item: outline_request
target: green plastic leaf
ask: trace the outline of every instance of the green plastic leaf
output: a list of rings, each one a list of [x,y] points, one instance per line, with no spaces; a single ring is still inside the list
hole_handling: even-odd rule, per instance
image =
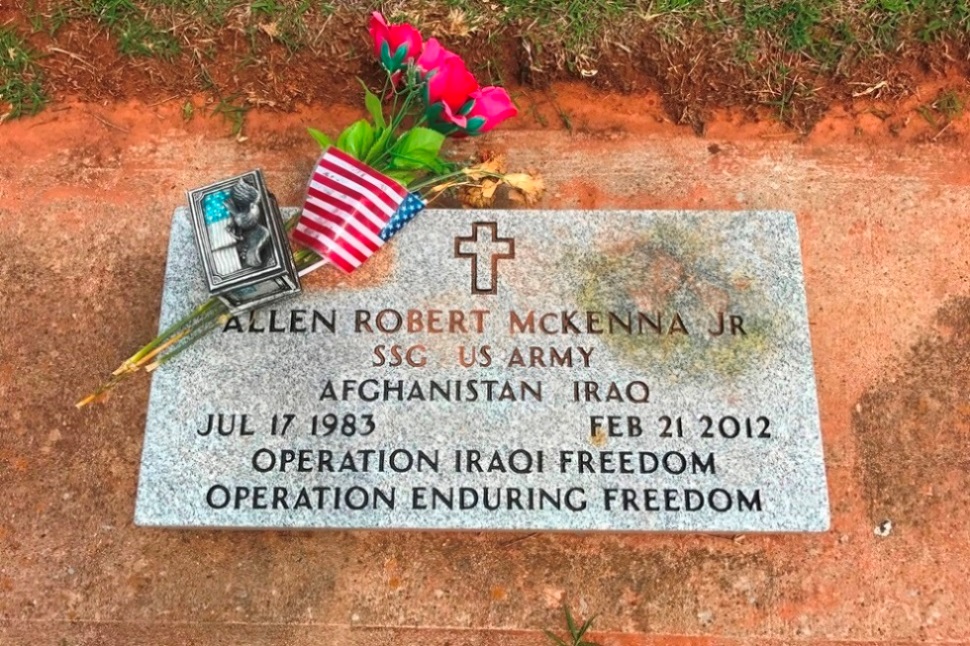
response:
[[[389,46],[389,42],[385,41],[381,43],[380,50],[380,58],[382,66],[389,71],[393,71],[392,62]]]
[[[382,109],[382,103],[379,97],[369,90],[362,80],[358,79],[363,87],[365,94],[365,107],[379,129],[386,127],[386,123]]]
[[[404,134],[391,149],[391,167],[397,169],[409,169],[414,170],[423,169],[434,170],[438,157],[439,151],[445,139],[444,135],[428,128],[416,127]]]
[[[419,173],[417,171],[405,170],[390,170],[385,172],[385,175],[397,181],[406,187],[417,178]]]
[[[441,175],[449,174],[457,170],[457,166],[453,163],[444,160],[439,157],[434,160],[429,166],[429,170],[436,174]]]
[[[444,108],[442,103],[430,104],[426,109],[425,112],[426,119],[430,122],[440,121],[442,112]]]
[[[374,165],[383,158],[388,149],[395,141],[393,137],[393,131],[389,128],[378,129],[376,136],[376,140],[364,161],[370,165]]]
[[[324,133],[313,128],[307,128],[309,135],[319,144],[321,148],[325,150],[332,145],[332,141],[330,137]]]
[[[467,120],[466,130],[470,135],[475,136],[479,134],[479,130],[486,124],[486,120],[481,117],[472,117]]]
[[[344,130],[339,137],[337,143],[337,147],[343,151],[359,160],[365,160],[374,143],[375,137],[374,127],[366,120],[359,120]]]
[[[404,61],[407,56],[408,50],[408,46],[406,43],[402,43],[397,49],[393,56],[393,60],[394,70],[400,69],[403,65]]]

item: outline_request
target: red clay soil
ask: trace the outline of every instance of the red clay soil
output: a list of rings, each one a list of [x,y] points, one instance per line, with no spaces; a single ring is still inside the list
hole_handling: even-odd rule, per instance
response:
[[[584,616],[599,612],[593,639],[606,645],[691,644],[970,643],[970,468],[970,158],[966,117],[934,127],[915,110],[941,86],[930,83],[900,102],[860,99],[828,110],[808,136],[740,111],[713,112],[702,137],[673,122],[657,93],[606,94],[574,83],[538,91],[516,88],[524,116],[486,137],[454,148],[456,156],[486,148],[507,154],[511,167],[541,170],[549,189],[539,208],[791,209],[800,229],[833,522],[830,533],[768,536],[456,533],[166,531],[133,527],[132,518],[148,390],[144,379],[129,384],[105,405],[78,412],[72,403],[156,330],[170,217],[186,189],[249,168],[261,166],[282,202],[298,203],[316,150],[304,127],[335,131],[358,116],[358,109],[340,105],[249,112],[241,142],[219,118],[182,119],[181,102],[61,103],[36,116],[0,127],[0,644],[399,644],[524,646],[545,643],[541,629],[560,627],[563,602]],[[887,519],[894,525],[886,537],[874,531]]]

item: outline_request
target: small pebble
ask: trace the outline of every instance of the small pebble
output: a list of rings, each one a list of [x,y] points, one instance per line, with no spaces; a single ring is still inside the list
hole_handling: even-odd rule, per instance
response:
[[[874,530],[874,535],[881,537],[887,537],[891,534],[893,527],[891,520],[887,519],[878,525]]]

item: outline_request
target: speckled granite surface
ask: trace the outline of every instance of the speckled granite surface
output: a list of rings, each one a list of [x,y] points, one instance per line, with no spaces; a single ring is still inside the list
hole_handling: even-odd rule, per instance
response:
[[[731,531],[818,531],[828,528],[829,513],[797,230],[792,214],[779,212],[431,211],[423,214],[379,253],[392,258],[379,279],[362,286],[317,288],[239,319],[156,372],[153,380],[136,511],[139,524],[169,526]],[[206,296],[186,214],[179,210],[174,217],[161,324],[165,326]],[[237,423],[229,437],[209,431],[210,414]],[[495,234],[480,225],[478,247],[471,241],[474,222],[496,223]],[[477,292],[494,285],[496,294],[473,293],[471,269],[478,262]],[[420,366],[397,365],[394,344]],[[492,277],[491,253],[509,256],[498,260]]]

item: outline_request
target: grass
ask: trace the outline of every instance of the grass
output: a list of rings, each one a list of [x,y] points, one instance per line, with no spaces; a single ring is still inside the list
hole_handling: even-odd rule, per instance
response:
[[[26,11],[35,31],[58,29],[76,10],[95,18],[117,36],[120,50],[133,56],[175,57],[181,50],[177,36],[151,18],[155,13],[177,18],[172,24],[225,28],[228,16],[245,12],[248,18],[245,28],[252,37],[261,33],[295,51],[307,45],[308,24],[339,11],[365,14],[370,10],[383,8],[390,17],[422,21],[430,14],[449,14],[454,31],[511,31],[528,38],[532,32],[540,46],[565,49],[564,63],[587,57],[605,40],[623,41],[623,33],[640,33],[644,26],[668,30],[672,23],[687,31],[703,30],[735,42],[740,52],[762,51],[765,45],[778,44],[786,52],[797,53],[831,65],[850,49],[870,54],[892,51],[905,41],[931,42],[944,38],[965,38],[970,30],[970,0],[738,0],[726,3],[720,0],[393,0],[389,2],[370,0],[335,3],[322,0],[52,0],[46,13],[39,11],[36,0],[28,0]]]
[[[537,85],[562,76],[596,77],[608,61],[614,68],[628,66],[627,76],[643,75],[645,70],[687,120],[707,102],[711,105],[761,105],[789,124],[811,122],[811,112],[835,95],[828,88],[853,82],[867,82],[909,53],[927,45],[946,42],[944,54],[957,61],[970,55],[970,0],[645,0],[227,0],[25,0],[22,31],[30,27],[32,41],[44,37],[57,44],[57,36],[71,21],[93,21],[110,34],[120,52],[129,57],[153,57],[179,65],[203,65],[225,55],[226,42],[245,43],[230,50],[237,69],[262,63],[273,46],[280,45],[288,57],[306,51],[325,67],[335,58],[347,62],[365,53],[363,27],[368,12],[380,8],[393,20],[406,20],[473,56],[485,79],[512,75]],[[36,64],[30,74],[14,74],[28,85],[16,91],[28,97],[38,76]],[[231,110],[218,96],[220,114],[236,120],[238,101]],[[347,24],[360,24],[359,36],[348,38]],[[945,103],[928,109],[943,116],[952,109]],[[35,105],[25,98],[19,105]]]
[[[67,6],[63,5],[56,5],[49,10],[45,10],[38,5],[37,0],[30,0],[27,4],[25,11],[32,29],[34,33],[41,32],[45,33],[50,37],[54,37],[59,30],[67,23],[70,18],[70,13]]]
[[[83,12],[92,16],[109,30],[117,38],[119,51],[130,56],[157,56],[170,61],[181,53],[180,44],[173,34],[161,28],[148,18],[144,11],[131,0],[78,0],[78,5]]]
[[[871,63],[897,59],[917,47],[946,40],[957,45],[962,53],[970,52],[970,0],[732,0],[490,0],[445,0],[443,4],[469,18],[480,29],[513,34],[528,43],[527,52],[539,62],[530,64],[530,72],[564,68],[580,76],[594,76],[605,51],[613,60],[635,50],[640,43],[654,41],[657,50],[643,53],[640,60],[658,57],[669,66],[663,72],[669,85],[684,87],[686,71],[677,78],[675,68],[701,56],[700,73],[712,76],[712,95],[720,92],[723,102],[744,101],[727,97],[732,91],[753,97],[787,123],[812,121],[811,108],[823,101],[815,82],[847,77]],[[409,2],[401,7],[401,17],[421,19],[428,3]],[[690,103],[698,99],[687,90],[675,103]]]
[[[47,101],[43,86],[43,77],[38,65],[36,55],[15,31],[7,27],[0,27],[0,111],[4,105],[8,106],[5,112],[0,112],[0,122],[10,118],[16,118],[21,116],[35,114],[41,110]]]

